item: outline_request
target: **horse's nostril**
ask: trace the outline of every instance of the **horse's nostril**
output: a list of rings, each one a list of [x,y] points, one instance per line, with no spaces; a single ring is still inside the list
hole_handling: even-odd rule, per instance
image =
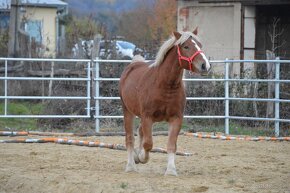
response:
[[[206,70],[206,64],[204,62],[201,66],[202,71],[203,70]]]

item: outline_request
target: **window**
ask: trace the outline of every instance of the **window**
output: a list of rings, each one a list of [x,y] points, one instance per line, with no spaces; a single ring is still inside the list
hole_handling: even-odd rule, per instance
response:
[[[9,20],[10,18],[9,13],[7,13],[3,12],[5,13],[0,13],[0,29],[8,29],[9,27]]]
[[[25,30],[29,35],[31,40],[33,37],[37,43],[42,43],[42,21],[38,20],[29,20],[25,25]]]

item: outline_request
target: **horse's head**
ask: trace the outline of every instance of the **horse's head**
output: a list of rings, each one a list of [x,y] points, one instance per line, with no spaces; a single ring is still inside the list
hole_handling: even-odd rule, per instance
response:
[[[199,74],[203,74],[207,73],[210,69],[210,67],[211,67],[207,58],[201,49],[202,46],[198,39],[197,39],[195,35],[197,35],[197,27],[192,33],[190,32],[181,32],[183,33],[175,32],[173,33],[178,43],[176,46],[177,46],[177,50],[179,62],[180,66],[185,69]]]

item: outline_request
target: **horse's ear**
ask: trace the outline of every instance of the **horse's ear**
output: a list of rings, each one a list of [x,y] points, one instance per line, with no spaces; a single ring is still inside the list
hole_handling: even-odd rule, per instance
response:
[[[199,34],[198,33],[198,27],[196,27],[192,33],[195,35]]]
[[[177,40],[181,37],[181,34],[179,32],[175,31],[174,30],[173,34]]]

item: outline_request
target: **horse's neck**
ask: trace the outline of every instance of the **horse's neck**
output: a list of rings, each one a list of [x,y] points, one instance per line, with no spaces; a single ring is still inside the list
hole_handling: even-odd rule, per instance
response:
[[[183,69],[179,66],[178,56],[177,55],[177,51],[176,47],[172,47],[174,48],[170,49],[165,57],[163,62],[158,66],[158,86],[161,87],[166,87],[164,88],[172,87],[177,88],[181,86],[182,84],[183,73]]]

